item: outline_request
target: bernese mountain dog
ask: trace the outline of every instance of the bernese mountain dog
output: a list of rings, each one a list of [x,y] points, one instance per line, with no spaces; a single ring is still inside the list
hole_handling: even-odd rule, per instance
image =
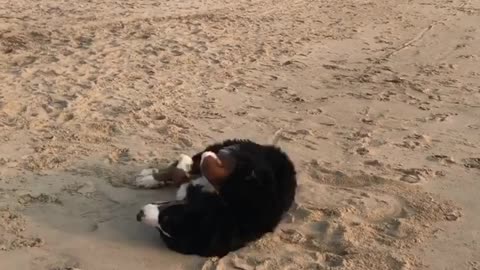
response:
[[[261,145],[248,140],[229,140],[209,146],[192,157],[182,155],[166,174],[160,175],[159,170],[153,169],[143,170],[134,182],[137,187],[152,188],[161,186],[161,182],[166,178],[180,185],[177,191],[176,200],[151,203],[144,206],[138,213],[136,217],[138,221],[158,229],[167,247],[177,252],[208,257],[222,257],[260,238],[265,234],[274,230],[294,201],[297,184],[295,167],[285,152],[273,145]]]

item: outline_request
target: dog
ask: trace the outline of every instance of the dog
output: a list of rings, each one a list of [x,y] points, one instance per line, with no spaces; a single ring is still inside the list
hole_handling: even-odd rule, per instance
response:
[[[222,257],[233,251],[237,250],[258,239],[267,233],[273,232],[294,201],[297,186],[296,171],[294,165],[286,153],[274,145],[261,145],[248,140],[227,140],[210,146],[191,157],[182,154],[167,176],[180,185],[177,191],[176,200],[151,203],[144,206],[138,213],[136,217],[138,221],[156,228],[169,249],[184,254],[189,254],[207,257]],[[155,188],[162,185],[157,169],[145,169],[135,180],[135,186],[146,188]]]

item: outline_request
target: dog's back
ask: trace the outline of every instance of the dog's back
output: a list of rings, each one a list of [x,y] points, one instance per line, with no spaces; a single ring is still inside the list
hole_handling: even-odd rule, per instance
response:
[[[290,159],[285,152],[284,152],[279,148],[275,146],[265,146],[265,158],[270,164],[274,171],[274,176],[277,182],[278,191],[280,195],[282,208],[283,211],[288,211],[294,201],[297,185],[296,174],[296,170],[293,163]]]

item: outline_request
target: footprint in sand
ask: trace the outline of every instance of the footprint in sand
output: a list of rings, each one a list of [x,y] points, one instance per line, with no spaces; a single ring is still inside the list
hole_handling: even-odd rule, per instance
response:
[[[397,143],[395,144],[396,146],[409,149],[414,150],[418,148],[428,148],[432,145],[432,140],[430,136],[422,134],[413,134],[404,137],[402,142],[401,143]]]
[[[440,155],[436,154],[438,155],[432,155],[427,157],[427,160],[440,163],[440,164],[445,165],[456,164],[455,160],[451,157],[446,155]]]
[[[465,158],[467,159],[463,159],[463,165],[467,168],[471,168],[480,169],[480,158]]]
[[[408,169],[395,169],[403,174],[400,178],[400,181],[405,182],[411,184],[417,184],[426,182],[429,179],[434,176],[434,171],[428,168],[410,168]]]

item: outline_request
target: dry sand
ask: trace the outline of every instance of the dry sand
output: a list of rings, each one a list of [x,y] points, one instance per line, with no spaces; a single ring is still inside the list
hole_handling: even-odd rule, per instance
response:
[[[191,269],[342,269],[363,270],[386,269],[480,269],[480,0],[345,0],[209,0],[191,1],[169,0],[36,0],[0,0],[0,269],[94,270]],[[243,137],[266,143],[278,128],[284,130],[279,144],[290,153],[300,171],[297,204],[275,233],[248,247],[217,261],[175,254],[164,247],[155,231],[140,225],[134,219],[137,209],[146,202],[173,197],[173,190],[145,191],[133,189],[128,183],[140,169],[176,158],[179,153],[193,153],[204,145],[224,138]]]

